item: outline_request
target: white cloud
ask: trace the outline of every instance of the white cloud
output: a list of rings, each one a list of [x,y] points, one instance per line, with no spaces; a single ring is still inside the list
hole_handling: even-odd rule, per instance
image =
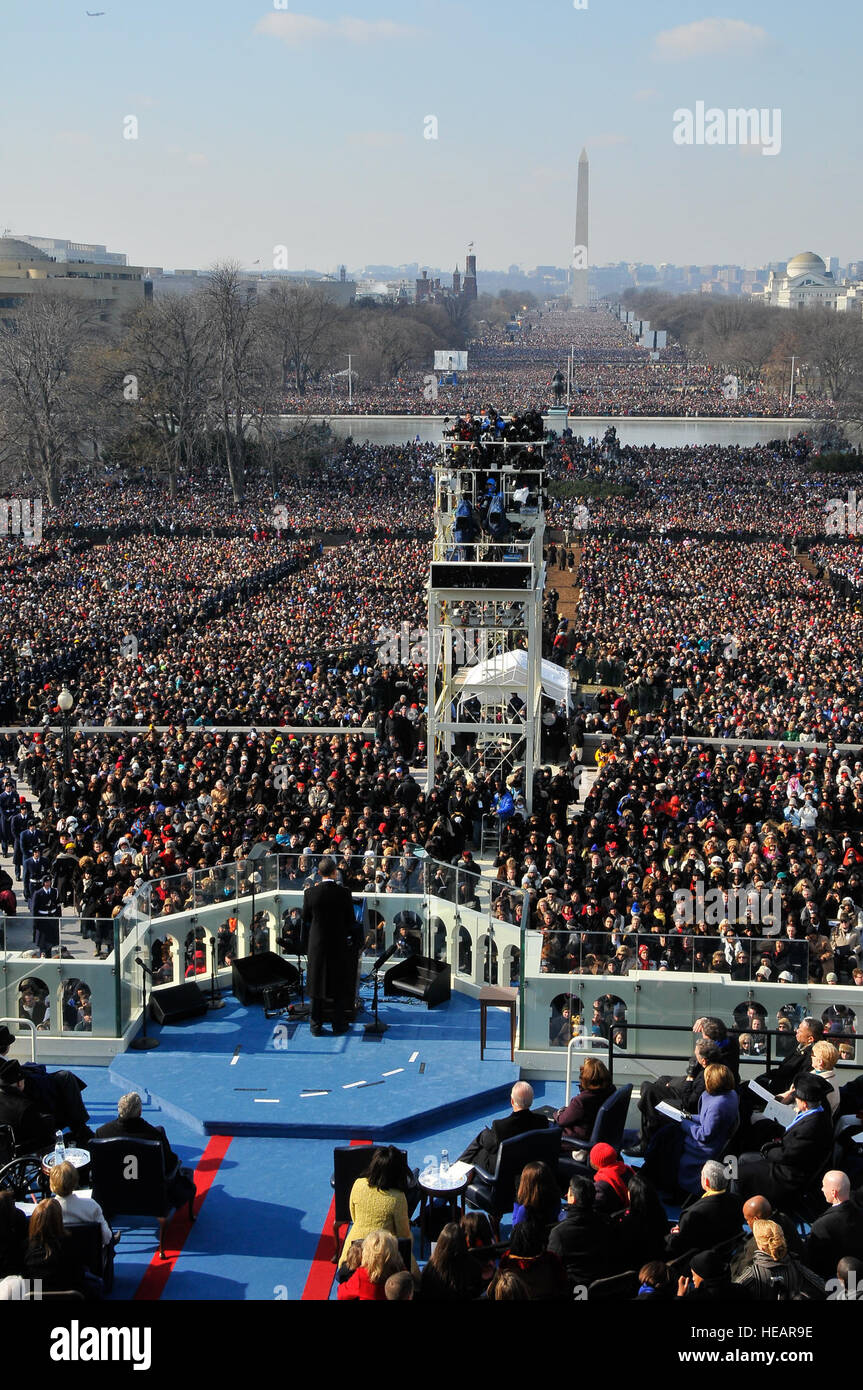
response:
[[[411,27],[399,25],[387,20],[368,21],[345,16],[333,22],[322,20],[312,16],[281,12],[264,16],[255,26],[254,32],[273,36],[292,46],[314,41],[340,39],[350,43],[367,43],[375,40],[409,38],[417,36],[421,31]]]
[[[610,132],[600,133],[597,137],[590,138],[585,142],[588,150],[606,148],[628,142],[628,137],[622,134]]]
[[[646,101],[659,96],[658,90],[651,88],[643,88],[635,92],[633,98],[636,101]]]
[[[768,37],[764,29],[741,20],[709,18],[661,32],[655,39],[655,54],[661,58],[674,61],[703,56],[730,53],[741,55],[753,53],[765,43]]]

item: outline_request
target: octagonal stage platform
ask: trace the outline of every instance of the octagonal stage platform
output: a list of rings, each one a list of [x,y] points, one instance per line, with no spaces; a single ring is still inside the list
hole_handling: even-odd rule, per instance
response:
[[[147,1025],[161,1046],[148,1052],[129,1051],[115,1059],[108,1074],[114,1087],[138,1091],[165,1113],[201,1135],[219,1135],[397,1141],[416,1133],[438,1119],[446,1123],[481,1106],[505,1103],[520,1070],[509,1057],[509,1016],[503,1011],[491,1010],[484,1061],[479,1057],[479,1005],[475,1000],[454,992],[450,1000],[433,1010],[405,998],[380,1002],[379,1018],[390,1026],[381,1037],[368,1037],[363,1026],[372,1016],[364,1011],[347,1035],[312,1038],[308,1023],[279,1018],[266,1019],[260,1006],[241,1006],[232,994],[225,994],[225,1008],[172,1026]]]

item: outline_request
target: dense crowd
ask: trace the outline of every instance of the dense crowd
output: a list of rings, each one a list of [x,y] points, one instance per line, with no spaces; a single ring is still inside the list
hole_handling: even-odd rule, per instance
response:
[[[350,396],[346,383],[328,375],[308,385],[303,393],[287,393],[284,409],[289,413],[386,414],[429,415],[477,410],[488,399],[505,400],[513,411],[544,410],[554,403],[553,378],[558,369],[564,374],[571,349],[574,365],[570,404],[573,414],[626,416],[821,417],[832,414],[832,404],[825,398],[798,391],[790,405],[786,395],[759,382],[743,383],[723,369],[703,362],[689,361],[679,347],[672,344],[655,355],[639,345],[610,311],[604,307],[591,310],[535,310],[523,315],[518,329],[483,327],[468,345],[468,372],[453,375],[406,368],[392,381],[354,384]]]

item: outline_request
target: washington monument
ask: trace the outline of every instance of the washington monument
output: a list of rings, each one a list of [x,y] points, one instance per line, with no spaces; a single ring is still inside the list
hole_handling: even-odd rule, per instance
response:
[[[572,261],[571,284],[571,300],[573,307],[587,306],[589,301],[588,288],[589,183],[589,163],[586,149],[582,148],[578,162],[575,238]]]

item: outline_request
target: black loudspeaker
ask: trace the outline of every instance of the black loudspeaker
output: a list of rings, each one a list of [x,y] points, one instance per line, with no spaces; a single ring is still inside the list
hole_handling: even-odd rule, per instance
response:
[[[281,986],[296,986],[299,982],[299,970],[274,952],[264,952],[251,956],[234,960],[232,964],[232,991],[241,1004],[264,1003],[264,993]]]
[[[408,996],[423,1000],[431,1009],[451,998],[451,967],[446,963],[422,956],[414,956],[399,963],[387,972],[384,982],[384,996]]]
[[[198,1016],[207,1013],[208,1002],[206,997],[194,982],[188,982],[183,984],[154,991],[150,998],[150,1017],[158,1024],[174,1024],[184,1019]]]

